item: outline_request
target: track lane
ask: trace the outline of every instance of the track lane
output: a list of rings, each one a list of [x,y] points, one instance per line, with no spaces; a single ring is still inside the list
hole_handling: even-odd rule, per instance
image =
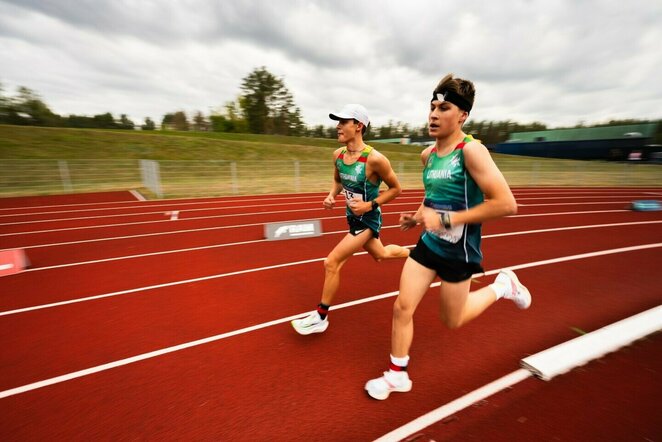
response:
[[[0,428],[14,430],[16,434],[34,435],[47,430],[47,426],[39,425],[35,427],[32,422],[26,422],[24,416],[18,416],[14,423],[12,412],[25,413],[31,416],[40,416],[46,423],[51,422],[54,426],[56,434],[79,438],[83,435],[107,437],[125,437],[126,434],[138,437],[147,433],[168,437],[179,434],[183,438],[188,438],[192,435],[215,436],[224,435],[239,440],[252,440],[252,434],[247,434],[246,428],[252,428],[257,421],[241,413],[246,410],[245,405],[230,396],[237,394],[243,390],[226,387],[237,384],[243,385],[249,382],[237,378],[237,373],[246,373],[245,365],[252,366],[257,365],[260,379],[254,383],[246,384],[252,394],[247,398],[253,400],[249,406],[257,407],[259,402],[260,408],[253,413],[260,425],[255,431],[255,434],[269,434],[267,426],[282,428],[284,438],[295,439],[299,434],[316,435],[325,430],[329,431],[337,425],[341,426],[348,436],[354,434],[361,440],[370,440],[370,435],[364,439],[360,436],[365,434],[365,426],[383,429],[379,435],[387,430],[382,423],[390,418],[381,414],[382,408],[362,408],[360,403],[356,408],[363,412],[347,417],[339,423],[323,424],[318,432],[318,424],[324,416],[316,411],[311,412],[310,408],[335,409],[341,408],[347,411],[347,402],[341,402],[336,394],[338,389],[356,389],[356,384],[349,385],[341,379],[337,382],[334,376],[329,375],[328,367],[335,367],[338,361],[343,361],[343,364],[354,366],[355,361],[360,360],[359,366],[363,366],[364,354],[369,346],[364,347],[361,342],[366,337],[362,327],[357,330],[353,325],[340,340],[332,342],[313,348],[304,342],[305,348],[301,349],[287,347],[282,340],[270,341],[249,345],[253,340],[242,341],[242,345],[230,346],[228,351],[223,353],[226,359],[210,360],[208,352],[201,352],[192,369],[182,371],[179,362],[170,371],[168,362],[155,364],[149,374],[144,375],[136,373],[136,377],[131,376],[127,378],[119,377],[117,384],[113,386],[80,380],[88,389],[80,390],[84,396],[77,396],[73,388],[74,394],[62,397],[63,403],[73,405],[73,408],[54,409],[49,404],[53,398],[60,397],[57,386],[49,387],[49,391],[56,392],[54,396],[48,395],[40,400],[38,394],[32,397],[38,399],[15,403],[17,408],[10,408],[7,420],[3,419]],[[94,402],[98,400],[102,402],[106,400],[88,396],[98,394],[103,397],[105,392],[110,392],[110,397],[116,397],[120,400],[115,404],[122,404],[122,396],[135,398],[134,404],[127,404],[123,410],[116,410],[107,404],[99,404],[100,415],[92,417],[88,415],[90,409],[87,405],[95,406]],[[306,391],[299,391],[293,396],[290,383],[283,384],[278,382],[283,376],[282,371],[286,371],[289,376],[294,373],[313,378],[314,382],[303,381],[302,385],[306,387]],[[373,320],[374,310],[369,308],[357,319],[347,321],[340,316],[342,311],[335,312],[333,330],[344,327],[345,322],[362,324],[368,318]],[[266,391],[268,395],[274,394],[279,399],[283,394],[292,401],[274,402],[275,409],[263,406],[266,402],[261,401],[259,394]],[[321,402],[317,398],[305,393],[319,388],[321,382],[326,387],[331,386],[329,394],[334,396],[330,399],[324,398]],[[381,330],[387,331],[389,327],[391,301],[385,300],[378,303],[386,303],[385,315]],[[191,404],[197,404],[203,408],[210,404],[215,404],[220,408],[210,415],[201,414],[196,406]],[[285,417],[285,422],[281,425],[280,413],[274,410],[284,408],[290,409],[297,418]],[[200,365],[212,364],[228,375],[219,380],[214,369],[209,370],[201,369]],[[301,357],[300,353],[317,350],[323,351],[312,365],[306,354]],[[479,375],[490,374],[484,377],[486,382],[493,380],[495,373],[489,367],[478,370]],[[302,304],[302,311],[310,308],[310,295],[306,294],[296,301]],[[182,384],[197,391],[199,395],[188,396],[186,392],[181,390]],[[378,358],[379,370],[383,369],[384,348],[380,348]],[[459,348],[458,354],[472,354],[473,348],[473,341],[468,348]],[[165,375],[172,383],[159,383],[159,376],[152,377],[153,373]],[[649,257],[641,264],[644,268],[650,262],[658,258],[658,254]],[[298,408],[291,408],[291,402],[305,402],[306,407]],[[303,275],[301,280],[293,280],[297,286],[309,280],[309,275]],[[354,341],[361,346],[360,352],[348,349]],[[160,330],[156,329],[144,331],[148,333],[170,330],[167,324]],[[236,290],[247,291],[246,284],[236,284]],[[175,301],[163,308],[179,309]],[[66,353],[52,353],[52,358],[65,357]],[[194,379],[201,374],[204,380],[200,386]],[[359,401],[365,401],[365,395],[351,395]],[[101,343],[112,342],[112,334],[109,330],[107,341],[98,341]],[[301,370],[300,366],[313,365],[313,370]],[[283,369],[283,353],[288,355],[287,364]],[[326,353],[335,347],[341,347],[341,352],[332,351],[330,355]],[[285,326],[286,332],[281,337],[290,337],[291,331]],[[5,411],[5,403],[3,399],[0,403],[0,410]],[[215,419],[210,429],[209,422],[205,423],[204,419]],[[275,283],[283,283],[282,289],[290,286],[274,278]],[[124,391],[124,394],[118,394],[117,390],[123,390],[133,388],[131,392]],[[644,280],[651,277],[647,274],[642,274],[639,279]],[[582,273],[571,275],[581,281]],[[388,346],[388,334],[381,342]],[[446,366],[445,360],[433,367]],[[130,344],[128,341],[119,345],[129,348]],[[476,371],[470,368],[468,374],[472,377]],[[182,376],[188,377],[191,382],[181,381]],[[505,326],[511,325],[517,321],[506,321]],[[336,318],[344,324],[336,327]],[[271,346],[277,344],[278,351],[274,352]],[[439,325],[432,314],[432,324]],[[63,420],[53,420],[53,415],[61,417]],[[264,376],[268,377],[272,382],[262,381]],[[196,402],[201,398],[207,398],[207,402]],[[432,313],[436,310],[434,304],[429,308]],[[506,365],[496,361],[495,365],[498,367]],[[325,401],[331,401],[330,407],[325,407]],[[367,376],[372,378],[376,374],[371,371]],[[461,369],[457,376],[466,376]],[[618,273],[606,267],[610,274]],[[80,381],[72,381],[70,388]],[[399,265],[394,273],[399,276]],[[479,337],[476,341],[483,342],[484,338]],[[35,321],[34,326],[39,327],[40,323]],[[421,355],[421,361],[429,355]],[[424,392],[433,395],[434,390]],[[506,371],[512,371],[512,367],[508,366]],[[257,295],[260,290],[250,292]],[[472,385],[467,388],[473,389],[477,385]],[[116,309],[123,309],[118,303]],[[457,386],[457,382],[453,380],[452,385]],[[379,420],[371,414],[378,414]],[[362,417],[361,421],[357,421],[357,416]],[[373,339],[368,339],[368,344],[372,343]],[[361,379],[359,385],[363,383],[366,379]],[[440,404],[430,404],[434,408]],[[52,332],[59,333],[55,327]],[[18,359],[16,367],[22,362]],[[383,268],[384,264],[380,264],[378,268]],[[589,311],[591,306],[584,306]],[[416,333],[421,333],[419,326]],[[417,381],[415,389],[421,382]],[[11,418],[12,422],[5,426]],[[265,335],[259,335],[263,340]],[[255,354],[261,355],[255,359]],[[71,404],[72,399],[77,403]],[[49,321],[45,315],[44,320]],[[357,335],[362,337],[357,340]],[[288,358],[293,353],[293,358]],[[432,349],[438,350],[438,346]],[[133,382],[139,378],[139,382]],[[146,401],[145,406],[140,407]],[[107,423],[107,427],[102,426]]]
[[[412,376],[415,390],[405,395],[395,395],[386,403],[368,399],[362,389],[363,383],[387,366],[391,299],[333,312],[333,324],[323,336],[299,337],[286,325],[278,326],[7,398],[0,401],[1,428],[4,434],[36,439],[47,434],[69,439],[110,438],[155,437],[248,440],[280,439],[303,440],[315,435],[331,435],[340,440],[372,440],[387,431],[512,370],[519,358],[576,335],[570,326],[596,328],[642,310],[658,301],[653,295],[657,285],[647,276],[655,267],[650,252],[630,255],[627,277],[615,284],[594,270],[623,269],[622,259],[612,256],[529,269],[520,272],[524,280],[531,282],[536,297],[531,311],[521,312],[504,301],[463,329],[449,332],[436,320],[436,296],[426,296],[417,314],[417,336],[412,352]],[[624,299],[622,291],[637,283],[637,295]],[[585,282],[585,275],[595,276]]]
[[[238,226],[234,228],[201,230],[184,230],[166,235],[151,234],[143,236],[117,236],[113,239],[100,239],[95,243],[93,239],[88,242],[57,243],[29,246],[24,246],[32,264],[31,268],[35,269],[57,265],[134,256],[140,254],[159,253],[199,247],[228,246],[244,241],[252,241],[258,244],[266,242],[262,225],[250,225],[245,227]],[[571,226],[578,221],[592,225],[614,223],[642,223],[650,221],[662,221],[660,215],[649,212],[637,213],[624,211],[618,212],[578,213],[563,215],[557,213],[545,215],[545,219],[536,222],[542,229]],[[520,231],[527,231],[531,229],[530,214],[524,213],[518,216],[510,217],[495,225],[491,223],[482,230],[484,235],[499,234],[509,230]],[[392,242],[409,240],[410,235],[400,235],[397,231],[398,213],[391,212],[384,215],[384,240]],[[343,235],[346,231],[346,224],[343,216],[333,218],[321,219],[324,235]],[[291,220],[297,222],[304,220]]]
[[[260,255],[255,254],[256,244],[243,244],[226,249],[222,247],[171,254],[149,256],[131,259],[21,273],[1,279],[0,312],[25,307],[119,291],[227,273],[312,259],[322,260],[338,241],[336,235],[296,240],[296,247],[285,248],[278,240],[259,245]],[[662,227],[658,224],[647,226],[622,226],[601,228],[593,230],[572,230],[506,237],[485,238],[483,244],[485,259],[484,268],[496,267],[492,260],[498,257],[501,266],[529,260],[546,259],[567,254],[567,241],[578,253],[662,241]],[[384,233],[384,243],[415,244],[418,238],[417,231],[402,232],[396,228]],[[491,247],[505,239],[506,243],[520,244],[520,247],[502,247],[496,250]],[[529,238],[539,247],[533,251],[528,244]]]
[[[262,322],[307,311],[317,302],[323,279],[321,262],[270,270],[254,274],[247,274],[150,290],[7,316],[0,317],[0,331],[7,335],[7,348],[16,361],[27,361],[18,376],[46,377],[53,364],[72,364],[55,371],[73,371],[106,362],[109,353],[117,350],[111,343],[118,341],[126,342],[113,354],[113,359],[119,359],[158,348],[177,344],[184,340],[192,340],[253,325],[258,318]],[[337,303],[351,301],[397,289],[402,260],[376,264],[364,255],[353,258],[353,264],[345,269]],[[558,257],[558,254],[542,253],[536,256],[529,251],[520,249],[520,254],[511,256],[503,260],[494,260],[489,269]],[[41,361],[30,354],[36,346],[45,360]],[[480,278],[478,286],[492,282],[493,277]],[[379,280],[364,277],[366,273],[379,276]],[[9,375],[4,381],[11,382]]]

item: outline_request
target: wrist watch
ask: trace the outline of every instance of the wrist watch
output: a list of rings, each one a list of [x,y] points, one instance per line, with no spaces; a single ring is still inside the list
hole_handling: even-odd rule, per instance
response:
[[[446,212],[445,212],[441,214],[440,215],[440,219],[441,223],[445,229],[450,229],[451,227],[450,214]]]
[[[379,207],[379,203],[375,200],[372,200],[371,203],[373,212],[375,210]]]

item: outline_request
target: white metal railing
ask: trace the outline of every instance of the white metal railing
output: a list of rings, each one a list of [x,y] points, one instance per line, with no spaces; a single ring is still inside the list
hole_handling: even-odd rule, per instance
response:
[[[46,194],[135,189],[144,189],[154,197],[216,196],[242,194],[273,193],[292,193],[326,191],[330,188],[333,167],[330,161],[258,160],[227,161],[223,160],[175,160],[143,162],[139,160],[0,160],[0,196]],[[511,186],[578,185],[660,185],[662,181],[662,165],[607,162],[595,162],[507,157],[496,156],[496,162]],[[404,188],[422,188],[420,160],[407,161],[392,161],[392,166]],[[145,163],[151,166],[146,176]]]

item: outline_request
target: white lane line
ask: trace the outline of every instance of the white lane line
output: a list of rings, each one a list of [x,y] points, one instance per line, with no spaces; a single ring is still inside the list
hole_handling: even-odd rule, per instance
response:
[[[323,261],[325,257],[306,260],[256,268],[242,270],[238,271],[195,278],[141,287],[87,297],[74,299],[41,305],[0,312],[0,317],[60,306],[119,296],[128,294],[157,289],[210,280],[250,273],[304,264]]]
[[[313,198],[316,194],[311,193],[307,195],[286,197],[243,198],[231,199],[236,197],[200,198],[179,198],[155,200],[149,200],[147,205],[151,206],[155,206],[167,202],[169,206],[172,203],[179,203],[179,205],[216,203],[254,201],[290,200],[295,199]],[[36,206],[28,206],[30,207],[21,206],[6,208],[0,208],[0,212],[14,210],[23,210],[27,208],[32,209],[43,209],[73,207],[103,206],[121,204],[130,204],[136,207],[134,201],[115,201],[113,202],[83,203],[64,204],[58,205],[59,204]],[[317,193],[323,199],[326,193]],[[105,208],[111,210],[117,208]]]
[[[610,194],[602,196],[598,195],[582,196],[563,196],[559,197],[555,196],[543,197],[521,197],[516,199],[521,200],[557,200],[584,199],[619,198],[640,198],[641,193],[636,194],[632,194],[618,195]],[[593,203],[601,203],[597,201]]]
[[[12,396],[81,377],[148,359],[181,350],[220,340],[272,326],[282,324],[307,315],[311,313],[310,311],[256,325],[185,343],[149,352],[112,362],[25,385],[0,392],[0,398]],[[662,247],[662,243],[642,245],[562,257],[533,263],[528,263],[507,267],[513,269],[527,268],[536,266],[613,254],[649,249],[658,247]],[[397,295],[398,291],[397,291],[332,306],[331,310],[337,310]],[[482,274],[487,275],[496,273],[501,269],[495,269]],[[439,282],[431,284],[431,287],[438,286]],[[144,289],[156,288],[159,286],[152,286]],[[136,290],[124,292],[136,292]]]
[[[169,224],[170,219],[163,219],[165,220],[147,221],[99,225],[89,226],[82,226],[67,228],[53,229],[34,231],[28,231],[0,234],[0,236],[5,236],[24,235],[42,233],[49,233],[76,230],[96,229],[105,228],[115,228],[123,226],[141,225],[148,224],[168,222]],[[178,221],[186,221],[202,220],[235,217],[254,217],[257,215],[265,215],[287,213],[313,211],[320,211],[319,207],[314,209],[301,209],[261,212],[256,212],[237,214],[229,214],[189,218]],[[246,224],[249,225],[253,225],[264,224],[264,222],[260,223]],[[62,222],[67,220],[58,220]],[[234,226],[225,226],[229,228]]]
[[[522,369],[517,370],[442,406],[376,439],[375,442],[395,442],[400,441],[412,434],[436,423],[482,400],[516,384],[532,376],[528,370]]]
[[[18,217],[53,214],[63,215],[69,213],[73,213],[92,212],[102,210],[123,210],[136,208],[140,210],[150,209],[150,211],[101,215],[64,217],[48,219],[43,219],[23,221],[16,221],[0,223],[0,226],[22,225],[31,224],[63,222],[113,218],[124,217],[130,217],[154,215],[162,215],[164,210],[169,211],[177,209],[184,211],[180,206],[169,204],[161,205],[145,205],[129,207],[98,209],[88,209],[77,211],[61,211],[30,213],[10,214],[0,215],[0,218],[7,217]],[[236,206],[189,208],[184,209],[188,213],[207,211],[219,211],[261,207],[291,206],[292,202],[265,205],[261,204],[256,204]],[[518,206],[524,207],[533,206],[558,205],[603,204],[626,204],[632,201],[630,200],[603,202],[573,202],[550,204],[541,203],[537,204],[528,203],[523,205],[519,201],[528,199],[524,198],[518,200]],[[399,197],[397,202],[389,203],[389,206],[398,206],[414,204],[420,202],[420,197]],[[225,214],[216,216],[212,215],[208,217],[216,217],[248,215],[266,213],[280,213],[278,212],[250,212],[252,213],[234,214]],[[318,200],[305,202],[316,206],[312,208],[298,210],[320,210],[320,205]],[[414,202],[401,202],[406,199],[414,199]],[[337,204],[342,204],[344,199],[337,199]],[[529,198],[532,200],[537,200],[541,198]],[[186,219],[198,219],[206,217],[192,218]],[[612,196],[603,198],[614,198]]]
[[[32,231],[26,231],[0,234],[0,237],[60,232],[65,231],[71,231],[106,228],[114,228],[128,226],[141,225],[166,222],[168,220],[159,220],[155,221],[146,221],[126,223],[121,223],[53,229]],[[610,210],[588,211],[559,212],[535,214],[526,214],[509,216],[506,218],[512,218],[538,216],[548,216],[576,214],[630,212],[629,210],[621,209],[614,209]],[[143,234],[146,236],[184,232],[188,232],[206,229],[224,229],[260,225],[264,224],[264,222],[256,223],[222,226],[211,228],[193,229]],[[263,214],[294,212],[298,210],[290,211],[268,212],[257,212],[233,215],[231,216],[245,216],[250,217]],[[220,216],[211,216],[188,218],[182,221],[204,220],[225,217],[229,215],[222,215]],[[332,217],[319,217],[315,219],[329,219],[344,218],[344,207],[338,207],[333,210],[343,210],[343,215]],[[383,216],[390,215],[399,215],[400,211],[396,212],[383,212]],[[285,220],[282,222],[293,222],[301,220],[299,218],[294,220]],[[303,209],[299,211],[313,210],[317,209]],[[397,205],[399,204],[389,204],[389,206]]]
[[[220,197],[176,198],[150,200],[140,206],[135,206],[135,201],[118,201],[90,203],[57,204],[25,207],[21,206],[5,208],[0,208],[0,212],[30,209],[41,210],[54,208],[99,206],[98,209],[82,209],[78,211],[97,210],[116,210],[126,208],[152,206],[150,207],[171,206],[174,202],[177,206],[224,203],[234,203],[291,200],[314,198],[320,195],[323,200],[325,193],[319,192],[311,192],[290,196],[272,196],[268,194],[250,197],[236,197],[228,196]],[[585,197],[598,196],[605,193],[614,197],[621,197],[623,193],[628,194],[635,192],[646,194],[662,195],[659,188],[619,188],[615,189],[603,188],[551,188],[546,191],[540,191],[543,189],[519,189],[515,186],[512,190],[515,197],[522,197],[536,195],[550,195],[554,196],[569,195],[581,195]],[[423,189],[409,189],[404,191],[398,199],[418,197],[424,195]],[[105,208],[100,206],[117,205],[119,204],[127,204],[131,206],[115,207],[109,207]],[[37,214],[34,212],[25,212],[22,214]]]
[[[394,430],[375,440],[375,442],[394,442],[402,440],[416,432],[420,431],[482,400],[532,376],[548,381],[553,377],[560,375],[628,345],[635,341],[662,329],[662,305],[648,310],[608,325],[599,329],[547,349],[521,360],[520,364],[524,367],[428,413]]]
[[[260,239],[229,243],[213,244],[209,245],[179,249],[167,250],[163,251],[129,255],[78,262],[59,264],[48,266],[29,268],[22,271],[25,272],[32,272],[92,264],[117,261],[163,255],[196,251],[258,243],[269,241],[265,239]],[[573,226],[510,232],[497,234],[483,235],[482,239],[498,238],[501,237],[534,234],[556,232],[574,230],[642,225],[655,224],[661,224],[662,220],[657,221],[648,221],[616,223]],[[340,231],[324,232],[322,235],[346,234],[348,230],[338,230]],[[397,228],[400,226],[384,226],[383,229]]]
[[[181,210],[185,206],[197,206],[204,205],[207,207],[193,208],[186,207],[185,211],[218,210],[257,207],[265,207],[291,205],[298,203],[305,203],[316,204],[320,207],[323,196],[318,197],[312,196],[285,198],[263,199],[253,199],[224,201],[220,200],[206,201],[201,201],[178,203],[177,200],[158,200],[148,201],[143,199],[147,204],[136,205],[134,201],[121,202],[129,205],[114,207],[106,207],[64,210],[58,210],[35,212],[25,212],[5,214],[0,215],[0,218],[18,216],[29,216],[55,214],[80,213],[86,212],[105,211],[128,210],[135,209],[140,210],[158,208],[163,208],[170,209],[175,208]],[[399,196],[397,200],[410,199],[415,199],[419,202],[424,194],[419,195],[407,196]],[[241,205],[222,205],[229,203],[244,203]],[[50,207],[67,207],[65,206],[43,206],[44,210]],[[117,215],[100,215],[99,217],[119,216]],[[337,197],[336,202],[342,202],[343,198]],[[273,203],[282,200],[286,201],[282,203]],[[104,204],[102,203],[91,203],[83,205],[96,204]],[[0,209],[0,211],[13,210],[11,209]],[[308,201],[294,201],[305,199]],[[18,207],[13,209],[26,209]],[[267,200],[267,204],[261,203]],[[77,219],[75,218],[63,218],[66,219]]]
[[[534,207],[555,206],[560,206],[583,205],[596,205],[619,204],[627,204],[631,202],[631,200],[625,200],[621,201],[616,201],[594,202],[576,202],[554,203],[527,203],[525,207]]]
[[[138,201],[146,201],[146,199],[141,193],[136,190],[133,189],[129,191]]]

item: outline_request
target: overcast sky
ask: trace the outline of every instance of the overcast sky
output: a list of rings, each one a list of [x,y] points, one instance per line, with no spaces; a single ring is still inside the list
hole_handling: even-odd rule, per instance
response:
[[[474,81],[478,92],[471,117],[475,120],[511,120],[524,123],[538,121],[554,127],[627,118],[662,119],[662,0],[502,0],[496,1],[390,0],[178,0],[0,0],[0,79],[6,95],[14,95],[17,85],[30,87],[58,114],[126,113],[138,125],[148,116],[159,124],[164,114],[184,109],[189,115],[198,110],[206,114],[239,96],[241,80],[260,65],[284,80],[307,124],[332,125],[327,113],[349,102],[365,104],[375,126],[398,120],[417,126],[425,124],[431,91],[442,76],[449,72]]]

